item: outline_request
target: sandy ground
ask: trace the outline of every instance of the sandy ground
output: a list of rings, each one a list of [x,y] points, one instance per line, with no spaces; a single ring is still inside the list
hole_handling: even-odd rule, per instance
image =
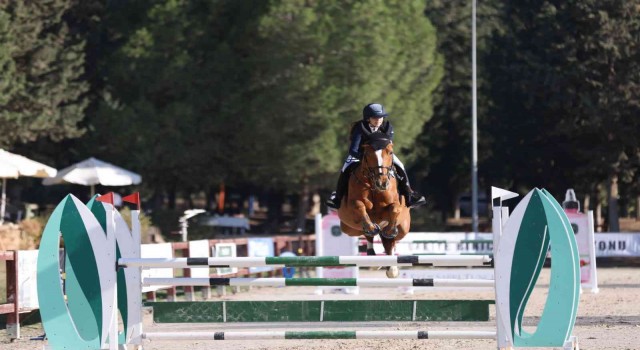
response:
[[[640,349],[640,268],[599,268],[600,293],[594,295],[587,291],[582,294],[574,334],[578,337],[580,349]],[[349,350],[372,349],[394,350],[399,349],[488,349],[497,348],[494,340],[430,340],[272,340],[250,341],[146,341],[143,349],[150,350],[189,349],[193,350],[216,349],[242,350],[271,349],[311,350],[338,349]],[[299,324],[153,324],[148,314],[145,318],[145,332],[179,331],[300,330],[320,329],[329,330],[495,330],[494,309],[490,321],[473,323],[455,322],[440,322],[402,323],[398,322]],[[235,294],[230,293],[216,300],[278,300],[327,299],[493,299],[493,293],[488,291],[468,292],[438,292],[416,291],[412,296],[393,288],[361,288],[359,296],[333,293],[320,296],[314,294],[315,287],[287,287],[283,288],[255,288]],[[525,324],[531,332],[542,311],[547,294],[549,270],[544,269],[525,314]],[[5,330],[0,332],[0,349],[11,350],[42,349],[45,342],[29,339],[44,333],[39,324],[21,328],[23,338],[9,343]],[[384,271],[363,270],[360,277],[384,277]]]

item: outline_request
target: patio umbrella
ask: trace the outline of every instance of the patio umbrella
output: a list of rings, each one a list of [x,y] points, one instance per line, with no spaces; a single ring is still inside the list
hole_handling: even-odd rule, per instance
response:
[[[139,184],[141,181],[141,176],[135,173],[92,157],[70,166],[59,171],[55,177],[48,178],[43,180],[43,185],[51,185],[68,183],[91,186],[91,197],[95,192],[94,185],[113,186],[125,186]]]
[[[41,163],[34,161],[23,156],[8,152],[0,148],[0,178],[2,178],[2,194],[0,208],[0,223],[4,222],[4,217],[6,209],[6,182],[7,178],[16,178],[23,176],[46,178],[56,175],[57,170]]]

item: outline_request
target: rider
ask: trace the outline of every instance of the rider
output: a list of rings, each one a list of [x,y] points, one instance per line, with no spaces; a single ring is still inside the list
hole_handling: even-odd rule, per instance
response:
[[[360,161],[362,154],[362,145],[368,140],[370,134],[378,132],[386,134],[390,140],[393,140],[394,131],[392,125],[388,120],[383,120],[388,116],[382,104],[372,103],[365,106],[363,110],[363,119],[354,123],[350,132],[350,137],[351,143],[349,149],[349,153],[341,170],[336,190],[326,202],[327,206],[336,209],[340,207],[342,198],[348,188],[349,176],[351,171],[350,166]],[[401,161],[393,153],[393,161],[399,182],[399,192],[407,198],[406,205],[411,208],[417,207],[426,203],[425,198],[417,192],[413,191],[410,186],[407,174]]]

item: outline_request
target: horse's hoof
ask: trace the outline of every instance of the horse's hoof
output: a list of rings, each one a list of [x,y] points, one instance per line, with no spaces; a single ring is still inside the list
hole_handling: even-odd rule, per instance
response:
[[[373,249],[367,249],[367,256],[375,256],[376,254],[375,250]]]
[[[377,224],[373,223],[374,229],[370,231],[365,227],[367,226],[363,224],[363,231],[365,236],[368,237],[374,237],[380,233],[381,231],[380,227]]]
[[[387,268],[386,274],[388,278],[397,278],[399,274],[399,271],[397,266],[392,266]]]
[[[393,239],[396,237],[397,237],[399,231],[398,231],[397,227],[393,227],[393,228],[387,231],[387,230],[380,232],[380,236],[386,239]]]

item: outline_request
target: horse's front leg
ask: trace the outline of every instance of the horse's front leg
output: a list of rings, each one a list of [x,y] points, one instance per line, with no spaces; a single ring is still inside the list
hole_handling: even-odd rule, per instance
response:
[[[381,237],[393,240],[398,234],[398,218],[402,210],[402,206],[398,203],[393,203],[386,208],[389,222],[387,226],[380,232]]]
[[[380,233],[380,228],[377,224],[372,222],[366,210],[372,208],[373,204],[367,199],[363,199],[361,200],[354,200],[354,210],[356,213],[356,217],[360,219],[358,220],[362,226],[364,235],[367,237],[373,237]]]
[[[381,236],[383,246],[385,251],[386,255],[391,256],[394,254],[394,250],[396,241],[393,239],[389,239],[382,237]],[[388,266],[387,269],[386,274],[388,278],[397,278],[399,274],[399,270],[397,266]]]

